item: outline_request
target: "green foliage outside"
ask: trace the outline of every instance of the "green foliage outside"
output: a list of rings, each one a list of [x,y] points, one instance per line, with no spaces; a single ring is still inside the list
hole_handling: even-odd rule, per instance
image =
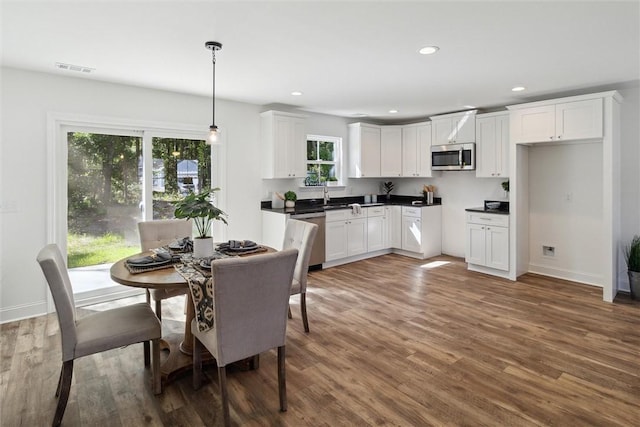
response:
[[[142,187],[142,138],[135,136],[125,136],[72,132],[68,134],[68,237],[69,247],[68,262],[70,268],[112,262],[139,251],[139,242],[126,243],[124,235],[134,236],[141,213]],[[153,158],[163,166],[152,172],[155,179],[158,173],[164,177],[164,192],[154,191],[154,218],[169,218],[173,216],[173,208],[170,202],[181,199],[176,165],[183,159],[196,160],[198,164],[198,179],[200,188],[209,188],[211,184],[211,149],[203,141],[169,138],[153,138]]]
[[[121,236],[110,233],[108,233],[100,237],[70,233],[68,236],[68,267],[73,268],[99,264],[112,263],[118,260],[136,253],[140,252],[140,246],[128,244]]]

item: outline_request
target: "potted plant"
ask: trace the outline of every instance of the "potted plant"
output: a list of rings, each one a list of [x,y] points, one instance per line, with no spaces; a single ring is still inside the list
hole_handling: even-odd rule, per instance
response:
[[[290,208],[294,207],[295,205],[295,201],[297,200],[297,196],[295,192],[291,191],[287,191],[284,195],[285,199],[285,207]]]
[[[390,193],[394,188],[394,184],[390,181],[388,182],[383,182],[383,191],[384,191],[386,195],[386,199],[389,200],[391,197]]]
[[[218,220],[228,224],[225,218],[226,214],[214,205],[210,200],[210,195],[214,192],[220,190],[218,188],[204,190],[197,194],[192,192],[181,199],[172,203],[175,207],[174,216],[179,219],[193,219],[197,229],[197,235],[194,239],[194,251],[193,256],[197,258],[203,258],[213,255],[213,240],[210,234],[211,226],[213,220]]]
[[[625,259],[627,264],[631,299],[640,299],[640,235],[635,235],[629,244],[624,249]]]
[[[337,186],[338,184],[338,179],[334,176],[329,176],[326,181],[326,184],[329,186]]]

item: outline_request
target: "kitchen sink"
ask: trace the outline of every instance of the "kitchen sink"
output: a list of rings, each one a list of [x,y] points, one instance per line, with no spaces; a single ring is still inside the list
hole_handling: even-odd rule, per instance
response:
[[[338,204],[334,205],[325,205],[323,206],[324,210],[343,209],[347,208],[349,206],[346,204]]]

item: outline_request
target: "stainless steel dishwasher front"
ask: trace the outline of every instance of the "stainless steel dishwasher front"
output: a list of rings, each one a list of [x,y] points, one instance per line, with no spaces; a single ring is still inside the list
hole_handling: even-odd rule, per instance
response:
[[[325,260],[325,212],[314,212],[316,213],[296,214],[292,214],[290,218],[313,223],[318,225],[318,230],[312,248],[309,264],[310,268],[315,268],[313,269],[321,268]]]

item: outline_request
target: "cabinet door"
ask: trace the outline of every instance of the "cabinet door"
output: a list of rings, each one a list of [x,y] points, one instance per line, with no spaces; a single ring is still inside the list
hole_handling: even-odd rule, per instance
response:
[[[386,126],[381,128],[380,156],[381,160],[380,175],[384,177],[396,177],[402,175],[402,128],[395,126]]]
[[[297,177],[302,178],[306,177],[306,132],[304,119],[293,118],[291,121],[291,137],[289,149],[290,154],[288,167],[292,177]]]
[[[347,257],[347,221],[337,221],[335,222],[327,222],[325,226],[325,257],[327,261],[330,261]]]
[[[439,145],[451,143],[454,141],[455,136],[452,130],[452,122],[451,118],[440,119],[432,120],[432,145]]]
[[[386,209],[388,210],[389,228],[388,235],[389,233],[389,244],[391,248],[402,248],[402,215],[401,206],[387,206]]]
[[[485,248],[486,244],[485,233],[485,226],[479,224],[467,223],[466,228],[466,234],[465,261],[468,263],[479,265],[485,265]]]
[[[551,141],[555,140],[555,105],[544,106],[514,110],[511,114],[510,125],[513,129],[514,142],[519,143],[542,142]]]
[[[361,130],[361,150],[360,154],[361,166],[361,172],[360,176],[365,177],[380,177],[381,159],[381,138],[380,129],[366,127],[362,127]]]
[[[497,158],[496,154],[497,136],[498,131],[496,117],[486,117],[476,119],[477,134],[476,155],[477,164],[476,165],[476,177],[495,177],[495,172],[497,168]]]
[[[418,176],[418,158],[417,154],[418,150],[417,127],[413,126],[402,127],[402,176],[409,177]]]
[[[452,118],[452,133],[454,133],[454,139],[455,143],[470,143],[475,142],[476,138],[476,133],[475,113],[467,113],[460,117]]]
[[[509,243],[508,228],[504,227],[486,226],[486,247],[485,259],[487,267],[508,271],[509,269],[509,255],[508,251]]]
[[[351,219],[347,221],[347,231],[345,235],[347,236],[347,255],[349,256],[361,254],[367,252],[367,218],[361,218],[359,219]]]
[[[385,249],[385,240],[386,242],[385,234],[386,230],[385,229],[385,217],[381,216],[375,217],[369,217],[367,220],[367,252],[375,251]]]
[[[556,107],[556,140],[570,140],[600,138],[603,136],[603,99],[596,99],[557,104]]]
[[[420,218],[406,216],[402,216],[402,249],[405,250],[419,253],[422,249],[422,231]]]
[[[495,176],[499,177],[508,178],[509,176],[509,124],[510,122],[508,114],[503,116],[496,117],[496,132],[495,155],[496,160],[495,163]]]
[[[273,120],[274,133],[273,134],[274,142],[273,140],[274,155],[273,159],[274,163],[273,176],[275,178],[287,178],[291,177],[291,172],[289,169],[289,164],[291,161],[291,156],[290,149],[292,142],[293,135],[291,131],[291,121],[289,117],[274,115]]]
[[[431,160],[431,151],[432,139],[431,124],[416,126],[417,138],[417,176],[424,177],[432,177]]]

